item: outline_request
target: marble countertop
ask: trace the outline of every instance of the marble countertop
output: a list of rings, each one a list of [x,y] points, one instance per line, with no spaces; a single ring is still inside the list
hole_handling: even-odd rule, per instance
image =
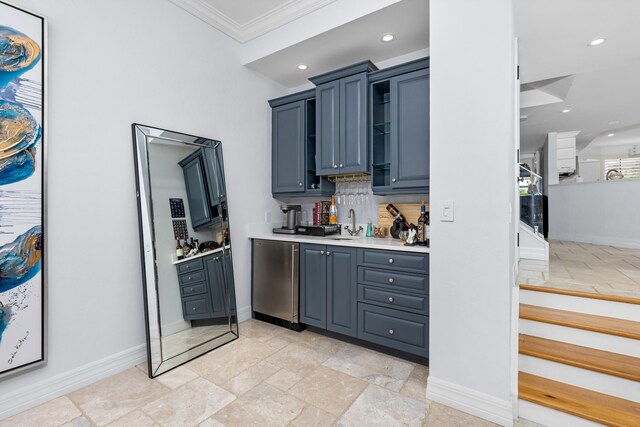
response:
[[[430,253],[430,248],[422,246],[405,246],[403,241],[391,238],[379,238],[360,236],[343,240],[336,240],[336,238],[344,238],[349,237],[347,233],[340,235],[337,234],[324,237],[316,236],[278,234],[272,232],[270,227],[254,227],[247,228],[248,237],[252,239],[259,239],[279,241],[330,245],[388,250],[424,253]]]
[[[214,250],[201,253],[198,254],[194,256],[184,258],[180,260],[174,260],[172,263],[175,265],[195,259],[220,252],[224,249],[221,247]],[[225,251],[230,249],[230,245],[228,245],[224,247]]]

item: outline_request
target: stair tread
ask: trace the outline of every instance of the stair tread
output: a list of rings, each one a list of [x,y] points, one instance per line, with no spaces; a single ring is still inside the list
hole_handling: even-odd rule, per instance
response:
[[[553,324],[602,333],[635,339],[640,339],[640,322],[603,316],[582,313],[549,308],[524,304],[520,304],[520,318],[535,321]]]
[[[622,427],[637,426],[640,418],[640,403],[634,402],[548,379],[519,371],[519,398],[537,404],[557,410],[592,421],[609,426]]]
[[[640,305],[640,298],[636,298],[621,296],[600,294],[593,292],[589,292],[557,288],[526,284],[520,284],[520,289],[541,292],[588,298],[604,300],[623,303],[636,304]]]
[[[585,369],[640,382],[640,358],[634,357],[567,343],[528,335],[519,334],[519,353]]]

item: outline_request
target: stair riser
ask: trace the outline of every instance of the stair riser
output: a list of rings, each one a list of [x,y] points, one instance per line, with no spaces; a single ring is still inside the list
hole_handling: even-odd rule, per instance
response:
[[[520,418],[535,422],[548,427],[602,427],[602,425],[555,410],[520,399],[518,402],[518,413]]]
[[[579,297],[526,290],[520,290],[520,303],[563,310],[568,310],[583,313],[616,318],[640,322],[640,306],[633,304]]]
[[[521,354],[519,357],[519,370],[528,373],[601,393],[640,403],[640,383],[622,378],[592,371]]]
[[[558,341],[592,348],[615,353],[637,357],[640,357],[640,346],[637,340],[605,334],[539,322],[521,319],[519,321],[519,333]]]

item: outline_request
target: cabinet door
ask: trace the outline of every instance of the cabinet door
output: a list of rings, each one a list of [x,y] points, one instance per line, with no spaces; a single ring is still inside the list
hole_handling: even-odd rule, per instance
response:
[[[338,173],[339,158],[339,140],[340,122],[339,107],[340,89],[339,80],[318,85],[316,89],[316,174],[320,176],[334,174]]]
[[[357,264],[356,260],[357,248],[333,246],[327,246],[327,329],[331,331],[354,337],[357,336]]]
[[[327,304],[326,284],[327,274],[327,264],[326,247],[321,245],[300,244],[300,321],[303,323],[325,329],[327,324],[326,314]]]
[[[223,270],[223,254],[207,256],[204,262],[209,288],[211,311],[211,317],[223,317],[227,315],[225,299],[226,291],[226,287]]]
[[[208,191],[211,205],[217,205],[221,203],[225,196],[224,192],[224,173],[222,169],[222,160],[221,158],[222,152],[220,148],[216,149],[210,148],[202,148],[206,174]]]
[[[193,228],[195,229],[209,223],[211,219],[207,190],[205,184],[205,177],[200,155],[197,156],[183,166],[183,170],[185,181],[189,210]]]
[[[304,192],[304,158],[305,136],[304,126],[305,112],[304,100],[284,105],[272,109],[272,193]]]
[[[391,139],[390,143],[391,153],[391,188],[405,188],[428,187],[429,183],[429,79],[428,70],[421,70],[391,78]]]
[[[235,292],[235,285],[232,260],[231,249],[225,250],[224,253],[224,275],[226,286],[226,290],[228,297],[225,294],[225,301],[229,300],[229,314],[232,316],[237,316],[237,312]],[[236,319],[232,321],[236,321]]]
[[[340,128],[339,165],[340,173],[353,173],[364,172],[368,171],[367,152],[367,78],[365,73],[340,79]]]

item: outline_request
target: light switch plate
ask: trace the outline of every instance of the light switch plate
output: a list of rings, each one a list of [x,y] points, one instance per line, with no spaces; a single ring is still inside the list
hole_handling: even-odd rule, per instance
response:
[[[441,219],[439,219],[443,222],[453,222],[454,220],[454,203],[452,200],[442,201],[442,206]]]

